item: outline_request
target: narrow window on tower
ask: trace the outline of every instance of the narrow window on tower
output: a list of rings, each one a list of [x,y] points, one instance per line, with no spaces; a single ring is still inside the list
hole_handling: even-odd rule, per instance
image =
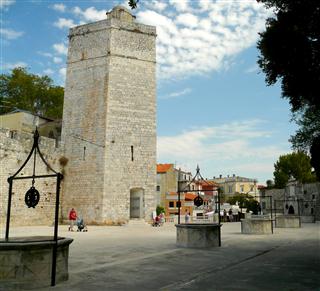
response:
[[[83,160],[85,160],[86,156],[86,148],[84,145],[83,152]]]
[[[134,151],[133,146],[131,146],[131,161],[134,161],[134,155],[133,157]]]

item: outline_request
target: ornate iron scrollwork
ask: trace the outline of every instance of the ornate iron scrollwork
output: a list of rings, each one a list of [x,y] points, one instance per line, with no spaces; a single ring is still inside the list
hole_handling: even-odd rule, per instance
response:
[[[203,205],[203,199],[198,195],[194,200],[194,205],[196,205],[198,207],[202,205]]]
[[[40,197],[40,195],[37,189],[33,186],[26,192],[25,197],[25,203],[28,207],[29,208],[33,207],[34,209],[37,204],[38,204]]]

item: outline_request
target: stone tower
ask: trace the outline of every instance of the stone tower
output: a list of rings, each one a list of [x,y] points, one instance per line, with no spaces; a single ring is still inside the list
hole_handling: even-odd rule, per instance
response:
[[[65,169],[65,178],[63,186],[62,209],[63,217],[67,219],[67,213],[71,207],[75,207],[88,223],[109,224],[126,222],[131,218],[142,218],[149,220],[156,205],[156,55],[155,47],[156,28],[135,22],[135,17],[124,7],[118,6],[107,14],[106,20],[70,28],[63,118],[62,141],[64,148],[64,156],[69,159]]]

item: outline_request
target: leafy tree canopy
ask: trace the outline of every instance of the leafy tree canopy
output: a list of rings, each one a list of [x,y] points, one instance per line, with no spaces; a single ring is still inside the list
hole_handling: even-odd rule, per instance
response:
[[[275,169],[274,174],[275,188],[284,188],[289,180],[291,176],[297,180],[302,183],[315,182],[316,178],[312,173],[311,169],[312,169],[309,156],[302,152],[293,152],[293,153],[285,155],[280,156],[278,160],[274,165]]]
[[[320,30],[320,1],[316,0],[256,0],[263,3],[269,8],[274,8],[275,15],[267,20],[266,27],[266,31],[260,34],[260,39],[257,45],[260,51],[261,55],[258,60],[259,66],[266,75],[266,84],[272,85],[281,80],[282,92],[282,97],[289,99],[294,119],[300,127],[295,135],[290,138],[294,149],[310,152],[315,170],[320,179],[320,166],[319,148],[320,130]],[[287,179],[287,174],[282,172],[277,172],[277,184],[282,186]]]
[[[11,111],[15,109],[23,109],[42,116],[54,118],[62,118],[63,106],[63,101],[64,91],[63,87],[53,85],[52,79],[47,76],[40,76],[30,73],[24,68],[14,68],[10,74],[0,74],[0,115]]]
[[[271,189],[272,188],[274,187],[274,183],[272,179],[271,181],[270,179],[266,181],[266,184],[267,188]]]
[[[268,19],[266,31],[260,34],[260,39],[258,42],[258,47],[261,53],[258,62],[260,67],[266,75],[266,81],[268,85],[274,84],[281,79],[283,97],[288,98],[294,112],[307,106],[314,106],[319,109],[320,77],[320,36],[319,32],[320,22],[320,1],[316,0],[259,0],[270,8],[275,8],[275,16]]]
[[[319,181],[320,181],[320,135],[314,139],[310,149],[311,157],[311,164],[315,170],[316,175]]]
[[[137,3],[138,5],[139,0],[128,0],[128,5],[129,5],[131,9],[133,9],[137,8]]]
[[[294,148],[306,151],[312,146],[314,140],[318,137],[320,137],[320,108],[316,108],[313,106],[301,110],[293,115],[293,119],[299,126],[299,128],[293,137],[292,135],[290,140]]]

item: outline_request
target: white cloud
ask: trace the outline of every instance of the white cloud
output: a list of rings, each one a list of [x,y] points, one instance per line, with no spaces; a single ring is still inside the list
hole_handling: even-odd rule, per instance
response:
[[[62,63],[63,59],[59,57],[53,57],[53,62],[57,64]]]
[[[184,13],[186,14],[181,14],[176,18],[176,22],[179,24],[181,24],[188,27],[196,27],[198,24],[198,19],[195,15],[188,13]]]
[[[55,3],[52,7],[53,9],[60,12],[64,12],[66,11],[66,7],[65,5],[61,3],[57,3],[56,5]]]
[[[250,67],[245,70],[245,73],[255,73],[259,71],[259,68],[257,64],[254,65]]]
[[[189,94],[192,91],[191,88],[185,88],[184,90],[176,92],[173,92],[167,95],[161,96],[160,95],[159,99],[170,99],[178,97]]]
[[[189,0],[169,0],[169,3],[174,6],[177,10],[177,11],[181,12],[188,11],[190,9],[189,5],[189,3],[190,5]]]
[[[223,0],[211,1],[205,0],[193,1],[171,0],[167,1],[149,0],[140,5],[136,15],[138,22],[156,26],[157,30],[157,72],[160,79],[184,78],[195,75],[206,75],[215,71],[228,70],[236,55],[255,44],[258,38],[258,32],[264,30],[266,18],[271,15],[270,11],[265,9],[263,5],[254,0],[238,1],[229,1]],[[77,6],[72,9],[73,14],[78,18],[76,22],[81,24],[106,19],[106,10],[98,10],[94,7],[83,9]],[[66,27],[74,23],[71,19],[67,19],[56,21],[56,27]],[[123,1],[124,5],[128,1]]]
[[[66,68],[65,67],[60,69],[59,68],[59,73],[62,79],[65,80],[66,74]]]
[[[2,69],[5,70],[9,70],[19,67],[27,67],[27,64],[24,62],[18,62],[14,63],[6,63],[2,64]]]
[[[147,24],[157,26],[157,50],[158,76],[163,79],[182,78],[193,75],[206,74],[216,71],[227,69],[231,61],[234,57],[245,49],[255,44],[258,38],[258,32],[263,30],[265,26],[265,19],[272,13],[266,10],[262,4],[257,4],[254,0],[246,1],[227,1],[223,0],[211,1],[192,1],[170,0],[169,2],[172,13],[161,14],[161,10],[152,8],[148,4],[149,9],[145,10],[140,10],[137,14],[138,21]]]
[[[106,10],[98,10],[94,7],[90,7],[85,10],[83,10],[79,7],[75,7],[73,10],[73,13],[78,16],[82,18],[84,21],[89,22],[97,21],[99,20],[106,19]]]
[[[68,50],[67,46],[63,43],[57,43],[53,45],[53,48],[58,54],[67,55]]]
[[[46,75],[51,75],[55,72],[51,69],[49,68],[45,70],[42,72]]]
[[[58,21],[54,22],[54,26],[55,26],[61,29],[65,28],[69,28],[74,26],[76,25],[72,19],[60,18],[59,17]]]
[[[146,1],[145,6],[149,8],[150,9],[155,10],[161,12],[166,9],[168,5],[166,4],[168,3],[166,3],[161,0],[153,0],[151,1]]]
[[[8,9],[9,6],[14,4],[15,2],[15,0],[0,0],[0,9]]]
[[[157,144],[158,158],[159,162],[174,161],[182,161],[188,165],[207,164],[212,166],[212,164],[229,171],[236,171],[248,173],[251,169],[253,176],[256,171],[262,174],[268,172],[272,173],[273,162],[278,158],[278,156],[287,150],[278,146],[267,144],[271,133],[261,129],[263,121],[256,119],[250,120],[226,123],[218,126],[213,126],[191,129],[175,136],[159,136]],[[233,164],[228,169],[227,165]],[[268,165],[264,169],[263,165]]]
[[[54,56],[50,53],[46,52],[38,51],[37,53],[42,56],[49,57],[50,57],[50,58]]]
[[[10,40],[16,39],[23,35],[24,33],[25,32],[17,31],[10,29],[0,28],[0,35],[4,38]]]

